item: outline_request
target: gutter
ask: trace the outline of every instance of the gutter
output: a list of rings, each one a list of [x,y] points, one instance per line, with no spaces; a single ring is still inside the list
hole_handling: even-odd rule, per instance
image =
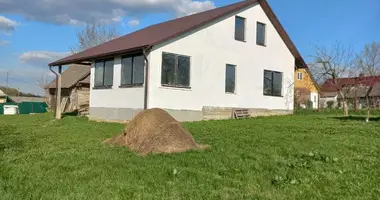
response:
[[[144,110],[147,110],[148,108],[148,92],[149,80],[149,60],[147,56],[148,56],[148,52],[151,48],[151,46],[146,47],[148,48],[143,49],[143,55],[146,62],[145,67],[145,73],[144,96]]]

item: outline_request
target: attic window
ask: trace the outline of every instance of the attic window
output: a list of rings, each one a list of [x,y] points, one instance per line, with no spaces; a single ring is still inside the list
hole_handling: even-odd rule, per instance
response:
[[[258,22],[257,23],[257,33],[256,38],[257,36],[256,41],[257,45],[265,46],[266,44],[266,40],[265,42],[266,36],[266,25],[264,23]]]
[[[302,80],[303,79],[303,75],[302,72],[298,72],[297,74],[297,78],[298,80]]]
[[[237,16],[235,18],[235,40],[242,41],[244,42],[245,40],[245,18]]]

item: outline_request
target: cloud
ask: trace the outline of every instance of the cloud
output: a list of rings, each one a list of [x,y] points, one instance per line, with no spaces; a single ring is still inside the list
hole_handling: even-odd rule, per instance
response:
[[[14,31],[17,24],[16,22],[11,20],[12,19],[5,18],[4,16],[0,16],[0,34],[1,32],[9,34],[13,32]],[[0,3],[0,8],[2,7]]]
[[[0,0],[0,13],[8,13],[21,15],[30,20],[39,21],[56,24],[69,24],[73,25],[86,23],[95,21],[103,23],[120,22],[124,16],[137,18],[147,13],[171,13],[177,16],[182,16],[214,8],[215,6],[212,0],[95,0],[91,1],[87,0],[66,0],[62,1],[48,0],[33,0],[32,4],[29,0]]]
[[[5,46],[10,44],[10,41],[4,40],[0,40],[0,46]]]
[[[44,67],[48,65],[48,63],[55,61],[69,55],[69,52],[58,52],[40,51],[29,51],[31,52],[26,52],[19,56],[19,60],[23,63],[27,64],[27,65],[39,67]]]
[[[134,20],[129,20],[128,23],[129,26],[132,27],[138,26],[140,23],[140,21],[136,19],[132,19]]]

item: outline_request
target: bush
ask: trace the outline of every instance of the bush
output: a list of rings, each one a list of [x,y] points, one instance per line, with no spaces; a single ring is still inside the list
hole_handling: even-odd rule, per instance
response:
[[[332,99],[331,101],[327,101],[327,107],[328,109],[332,109],[334,105],[334,101]]]

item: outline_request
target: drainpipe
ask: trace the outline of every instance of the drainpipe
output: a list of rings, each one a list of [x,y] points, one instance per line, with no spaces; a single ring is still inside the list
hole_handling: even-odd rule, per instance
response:
[[[51,70],[56,76],[56,97],[55,114],[55,118],[58,120],[62,119],[61,118],[61,80],[62,66],[59,66],[58,69],[58,73],[57,73],[53,70],[52,70],[52,66],[50,66],[50,72]]]
[[[145,63],[145,80],[144,97],[144,110],[147,110],[148,108],[148,87],[149,89],[148,85],[149,81],[148,82],[149,78],[149,61],[147,57],[148,56],[147,51],[151,48],[150,46],[148,47],[144,49],[143,48],[143,53],[146,65]]]
[[[56,78],[56,87],[58,84],[58,76],[59,76],[52,68],[52,66],[49,66],[50,71],[55,74]],[[56,102],[54,109],[54,116],[56,116],[57,107],[57,103]],[[56,90],[56,94],[57,96],[57,92]],[[49,92],[50,94],[50,91]]]

